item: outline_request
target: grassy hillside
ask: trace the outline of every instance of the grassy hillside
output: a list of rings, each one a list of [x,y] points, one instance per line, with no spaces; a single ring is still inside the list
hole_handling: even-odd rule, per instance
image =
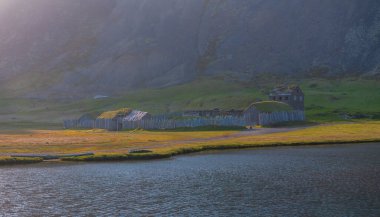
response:
[[[120,93],[120,96],[96,100],[90,99],[71,101],[27,99],[8,99],[0,96],[0,129],[17,128],[44,128],[59,127],[62,120],[66,118],[77,118],[86,113],[100,113],[104,111],[122,108],[132,108],[147,111],[153,114],[157,114],[195,109],[211,109],[215,108],[228,109],[243,109],[258,99],[266,100],[268,91],[279,82],[268,81],[262,82],[257,81],[249,82],[226,82],[221,79],[202,79],[191,83],[159,89],[148,89],[131,91],[127,93]],[[367,118],[380,119],[380,80],[353,79],[306,79],[299,81],[286,81],[290,83],[299,83],[305,92],[306,108],[308,120],[323,122],[344,120],[348,116]]]
[[[320,79],[317,80],[306,80],[301,85],[305,92],[306,108],[307,113],[310,119],[319,121],[340,120],[343,114],[354,115],[358,116],[364,115],[368,115],[375,119],[380,119],[380,80],[348,79],[328,80]]]

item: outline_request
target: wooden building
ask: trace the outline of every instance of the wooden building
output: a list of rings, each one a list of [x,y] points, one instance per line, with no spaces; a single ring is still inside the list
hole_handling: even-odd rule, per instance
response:
[[[281,86],[272,90],[269,95],[269,100],[281,102],[285,103],[289,105],[295,110],[299,111],[303,111],[304,109],[304,94],[300,87],[298,86]]]

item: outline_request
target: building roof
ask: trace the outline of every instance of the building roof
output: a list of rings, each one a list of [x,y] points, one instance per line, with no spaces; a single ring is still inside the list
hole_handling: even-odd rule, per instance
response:
[[[132,112],[132,109],[127,108],[123,108],[121,109],[110,111],[104,112],[100,115],[97,117],[100,119],[112,119],[120,117],[124,117],[128,115],[128,114]]]
[[[291,111],[293,110],[291,106],[285,103],[276,101],[264,101],[260,102],[253,103],[247,108],[255,107],[258,111],[267,112],[272,112],[287,111]]]
[[[142,120],[145,116],[150,115],[148,114],[150,113],[141,111],[135,110],[133,110],[122,120],[127,121],[137,121]]]

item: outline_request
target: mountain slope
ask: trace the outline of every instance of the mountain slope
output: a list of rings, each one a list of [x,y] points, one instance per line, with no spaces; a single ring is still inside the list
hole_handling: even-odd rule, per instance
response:
[[[187,82],[203,76],[228,74],[243,80],[254,80],[256,75],[263,73],[304,76],[311,73],[315,75],[350,73],[365,74],[377,74],[380,61],[380,2],[376,0],[289,0],[285,1],[273,0],[110,0],[35,0],[31,1],[15,0],[1,0],[0,5],[0,82],[2,94],[9,96],[13,95],[43,98],[66,98],[87,97],[99,94],[108,95],[121,95],[134,88],[161,87]]]

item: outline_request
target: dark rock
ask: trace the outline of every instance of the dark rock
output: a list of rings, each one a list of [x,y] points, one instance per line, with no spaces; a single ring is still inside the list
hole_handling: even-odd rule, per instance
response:
[[[356,73],[368,75],[378,75],[380,71],[380,0],[289,0],[285,1],[273,0],[129,0],[44,0],[24,1],[2,0],[0,10],[0,86],[10,93],[16,92],[31,97],[90,97],[102,92],[109,94],[119,94],[124,91],[138,87],[161,87],[189,81],[199,76],[232,73],[234,78],[251,79],[263,72],[298,75],[328,76],[344,73]]]

